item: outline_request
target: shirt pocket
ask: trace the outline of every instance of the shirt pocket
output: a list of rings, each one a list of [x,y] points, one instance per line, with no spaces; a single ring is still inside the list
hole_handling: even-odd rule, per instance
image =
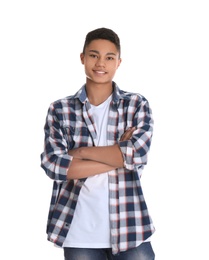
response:
[[[85,146],[91,145],[92,143],[90,133],[88,127],[83,124],[81,125],[76,125],[74,131],[73,139],[74,143],[74,148]]]
[[[68,150],[72,149],[75,145],[75,143],[73,139],[73,138],[75,131],[75,127],[69,126],[65,126],[64,128],[63,126],[63,131],[64,137],[67,142],[67,146]]]
[[[90,133],[86,125],[81,122],[77,121],[79,122],[76,122],[75,126],[72,126],[64,127],[65,138],[66,138],[68,145],[68,149],[78,148],[78,147],[91,145],[92,141],[91,141],[92,139],[90,135]]]

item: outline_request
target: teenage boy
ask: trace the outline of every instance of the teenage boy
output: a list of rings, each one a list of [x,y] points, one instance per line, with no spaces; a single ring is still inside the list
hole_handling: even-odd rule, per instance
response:
[[[76,94],[53,102],[49,108],[44,129],[45,133],[45,143],[44,150],[41,156],[41,166],[49,177],[54,180],[52,196],[47,225],[48,240],[64,249],[65,260],[101,260],[105,259],[126,260],[153,260],[155,256],[150,241],[155,230],[145,202],[141,186],[140,179],[144,166],[147,162],[147,155],[150,147],[153,131],[153,124],[152,113],[147,99],[140,94],[121,90],[113,80],[115,74],[121,63],[121,50],[119,36],[109,28],[99,28],[87,33],[82,53],[80,55],[81,62],[84,66],[86,77],[86,83],[80,88]]]

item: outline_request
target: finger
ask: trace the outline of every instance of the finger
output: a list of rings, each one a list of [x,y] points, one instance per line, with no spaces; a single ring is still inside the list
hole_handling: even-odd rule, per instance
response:
[[[132,136],[133,133],[136,128],[134,127],[127,129],[121,137],[120,140],[122,141],[129,140]]]

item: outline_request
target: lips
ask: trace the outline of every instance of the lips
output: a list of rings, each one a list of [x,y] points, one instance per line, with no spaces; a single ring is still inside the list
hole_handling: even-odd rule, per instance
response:
[[[102,74],[104,75],[106,72],[104,71],[102,71],[94,70],[95,73],[103,75]]]

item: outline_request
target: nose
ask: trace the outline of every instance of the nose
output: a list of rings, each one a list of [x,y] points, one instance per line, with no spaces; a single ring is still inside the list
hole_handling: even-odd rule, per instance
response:
[[[99,66],[97,67],[101,66],[105,66],[105,59],[100,57],[100,58],[97,59],[96,66]]]

